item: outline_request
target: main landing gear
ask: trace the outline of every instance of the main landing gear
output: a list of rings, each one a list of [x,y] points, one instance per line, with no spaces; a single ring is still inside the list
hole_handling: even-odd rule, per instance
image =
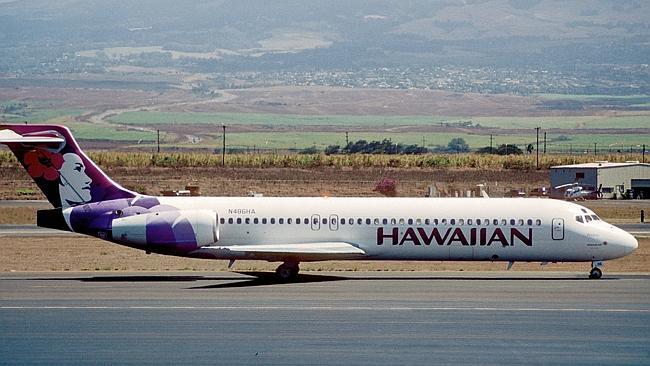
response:
[[[299,262],[291,261],[286,261],[278,267],[275,272],[278,279],[284,282],[290,281],[296,278],[298,274],[299,270]]]
[[[593,261],[592,264],[592,268],[590,272],[589,277],[591,279],[600,279],[602,276],[602,270],[599,268],[603,266],[603,262],[601,261]]]

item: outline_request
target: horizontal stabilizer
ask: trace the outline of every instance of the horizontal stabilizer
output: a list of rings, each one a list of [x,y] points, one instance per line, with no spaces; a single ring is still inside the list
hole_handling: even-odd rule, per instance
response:
[[[200,248],[200,252],[204,253],[208,253],[219,258],[282,260],[286,258],[293,258],[303,261],[329,260],[359,258],[367,254],[361,249],[349,243],[343,242],[316,242],[314,243],[286,244],[237,245],[225,246],[209,246]]]
[[[9,129],[0,130],[0,143],[21,143],[26,144],[49,143],[64,143],[65,139],[61,137],[51,136],[23,136]]]

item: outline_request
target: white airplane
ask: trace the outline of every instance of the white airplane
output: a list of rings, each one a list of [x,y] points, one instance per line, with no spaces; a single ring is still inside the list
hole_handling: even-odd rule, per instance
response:
[[[638,247],[637,240],[630,234],[600,219],[594,212],[576,204],[552,199],[527,198],[380,198],[158,197],[141,195],[123,188],[108,177],[81,151],[67,128],[53,125],[0,125],[0,143],[7,144],[55,208],[38,212],[37,222],[39,226],[77,232],[149,252],[187,257],[230,260],[229,268],[238,259],[282,262],[275,272],[285,282],[297,276],[300,262],[331,260],[412,260],[497,261],[509,262],[508,269],[515,261],[536,262],[591,262],[590,278],[601,278],[603,261],[627,256]]]

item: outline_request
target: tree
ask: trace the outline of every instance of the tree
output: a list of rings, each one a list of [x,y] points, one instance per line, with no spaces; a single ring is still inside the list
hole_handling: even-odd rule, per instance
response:
[[[327,155],[337,154],[340,153],[340,146],[338,145],[329,145],[325,148],[324,153]]]
[[[523,151],[515,145],[511,144],[503,144],[499,146],[497,150],[497,154],[502,155],[509,155],[513,154],[515,155],[519,155],[523,154]]]
[[[458,152],[467,152],[470,150],[469,146],[465,141],[463,138],[453,138],[448,144],[447,146],[449,151]]]
[[[531,154],[533,152],[534,148],[533,144],[528,144],[526,150],[528,154]]]

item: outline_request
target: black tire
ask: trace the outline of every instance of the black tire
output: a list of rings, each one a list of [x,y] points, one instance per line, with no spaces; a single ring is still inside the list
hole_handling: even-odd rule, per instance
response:
[[[285,282],[295,279],[297,277],[299,269],[298,265],[294,265],[283,263],[276,270],[276,275],[279,280]]]
[[[276,269],[276,275],[280,281],[288,281],[291,277],[291,272],[290,268],[287,265],[283,264]]]
[[[599,268],[595,267],[590,271],[589,278],[592,279],[600,279],[602,276],[602,272]]]

